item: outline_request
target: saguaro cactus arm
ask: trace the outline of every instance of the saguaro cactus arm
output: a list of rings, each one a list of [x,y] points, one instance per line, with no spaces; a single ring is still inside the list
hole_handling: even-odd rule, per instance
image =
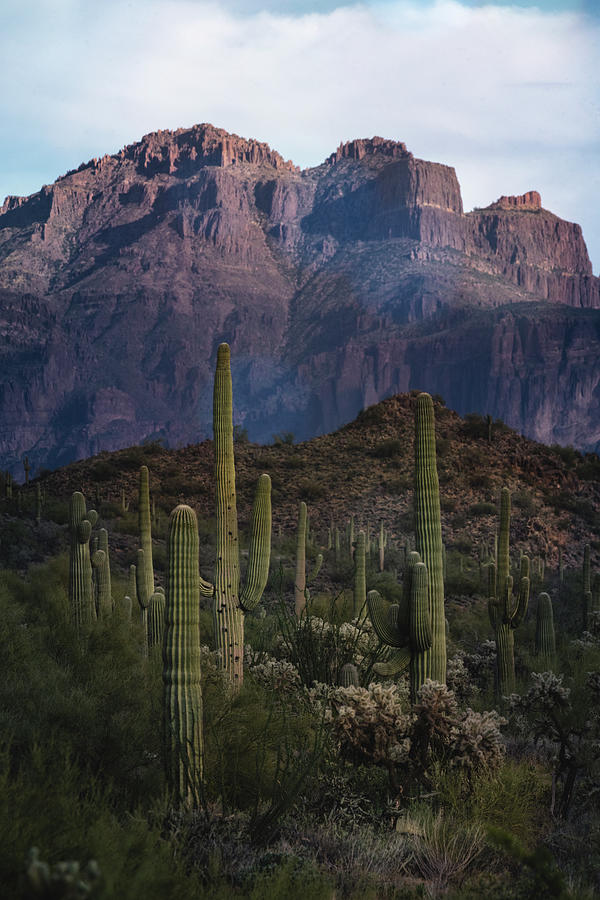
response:
[[[379,592],[375,590],[370,590],[367,595],[367,601],[369,613],[375,632],[380,640],[389,646],[397,648],[407,645],[407,635],[402,633],[392,621],[394,617],[389,605],[384,601]]]
[[[412,570],[410,612],[409,618],[410,628],[410,642],[412,650],[421,651],[430,650],[432,643],[432,637],[431,618],[428,611],[427,594],[427,570],[424,562],[417,562]]]
[[[251,537],[248,558],[248,567],[246,573],[244,588],[240,597],[240,607],[245,611],[249,612],[255,608],[262,596],[268,579],[271,547],[271,480],[268,474],[262,474],[259,479],[256,491],[253,507]]]

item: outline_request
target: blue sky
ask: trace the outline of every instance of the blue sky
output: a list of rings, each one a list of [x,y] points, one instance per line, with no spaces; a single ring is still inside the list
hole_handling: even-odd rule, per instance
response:
[[[596,0],[551,0],[484,3],[473,0],[381,0],[356,4],[313,0],[227,0],[221,3],[189,0],[2,0],[0,15],[0,201],[8,194],[29,194],[89,158],[113,152],[151,131],[208,121],[240,135],[262,139],[301,166],[317,165],[343,140],[377,134],[405,142],[416,156],[456,166],[466,208],[486,205],[501,195],[539,189],[545,207],[582,226],[596,273],[600,268],[600,17]]]

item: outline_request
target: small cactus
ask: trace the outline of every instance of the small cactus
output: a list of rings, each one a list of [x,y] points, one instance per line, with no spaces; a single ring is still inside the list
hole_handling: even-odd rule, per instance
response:
[[[339,685],[342,687],[359,687],[359,677],[357,667],[351,663],[347,663],[340,669],[339,678]]]

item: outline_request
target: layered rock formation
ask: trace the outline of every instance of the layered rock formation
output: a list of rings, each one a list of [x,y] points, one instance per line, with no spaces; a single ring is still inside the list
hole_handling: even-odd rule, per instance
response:
[[[414,158],[404,144],[376,138],[346,142],[320,166],[302,172],[266,145],[202,125],[152,134],[115,155],[90,161],[28,198],[8,197],[0,211],[0,325],[3,335],[0,387],[0,465],[17,467],[25,452],[38,465],[50,465],[161,435],[172,444],[195,441],[210,433],[212,375],[217,344],[224,339],[232,345],[237,415],[256,439],[268,440],[275,431],[290,430],[301,438],[337,427],[364,406],[394,391],[417,387],[440,392],[457,410],[490,412],[537,439],[598,446],[598,430],[600,283],[593,275],[580,228],[543,209],[538,192],[500,199],[487,208],[465,214],[454,169]]]

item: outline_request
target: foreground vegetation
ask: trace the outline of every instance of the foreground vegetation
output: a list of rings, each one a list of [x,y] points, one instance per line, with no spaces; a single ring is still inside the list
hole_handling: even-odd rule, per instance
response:
[[[600,582],[594,575],[593,522],[580,565],[564,565],[572,546],[557,556],[514,545],[510,493],[472,514],[481,536],[482,514],[494,524],[478,541],[441,543],[441,518],[431,400],[415,398],[417,428],[415,535],[356,516],[320,527],[302,502],[296,527],[270,533],[270,479],[260,478],[251,525],[240,531],[246,588],[239,592],[233,449],[221,451],[216,431],[216,522],[180,504],[168,525],[161,514],[162,484],[155,483],[159,504],[151,504],[149,471],[142,465],[137,497],[98,503],[99,517],[77,492],[70,498],[32,487],[18,499],[9,478],[4,480],[2,549],[19,563],[0,572],[0,627],[4,677],[0,684],[2,811],[1,883],[10,897],[420,897],[595,897],[600,866]],[[132,532],[139,549],[124,542],[114,554],[113,535]],[[29,563],[43,541],[51,552],[42,563]],[[399,450],[388,445],[378,451],[387,464]],[[522,514],[522,498],[513,490],[512,502]],[[478,438],[491,441],[491,421]]]

